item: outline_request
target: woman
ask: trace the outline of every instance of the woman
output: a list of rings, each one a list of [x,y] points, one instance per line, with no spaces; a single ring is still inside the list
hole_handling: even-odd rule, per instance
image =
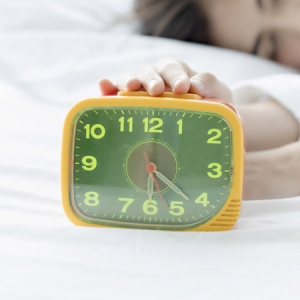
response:
[[[206,73],[199,73],[193,70],[183,62],[169,58],[160,60],[155,66],[147,64],[140,67],[133,75],[127,74],[119,78],[116,85],[106,79],[100,80],[99,86],[103,95],[113,94],[120,90],[136,91],[143,88],[151,95],[159,95],[166,90],[171,90],[176,93],[195,93],[207,98],[217,98],[233,103],[239,111],[243,119],[246,139],[246,158],[244,199],[261,199],[291,197],[300,195],[300,143],[299,139],[300,131],[300,75],[277,76],[243,83],[240,87],[232,91],[212,74]],[[266,58],[270,58],[287,65],[300,68],[300,23],[298,19],[300,15],[300,0],[294,0],[188,0],[142,0],[136,2],[136,12],[142,23],[144,33],[153,35],[157,35],[189,41],[207,43],[222,47],[232,48],[256,54]]]
[[[283,64],[298,68],[300,68],[300,0],[294,0],[175,0],[137,0],[135,4],[135,9],[137,17],[141,24],[141,32],[145,34],[172,38],[199,43],[204,43],[238,50],[259,55],[263,57],[275,60]]]

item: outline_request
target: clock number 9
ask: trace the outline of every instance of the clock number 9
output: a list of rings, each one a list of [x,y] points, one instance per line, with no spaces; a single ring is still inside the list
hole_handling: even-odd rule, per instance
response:
[[[95,157],[91,156],[84,156],[82,159],[82,164],[83,164],[82,168],[87,171],[91,171],[95,169],[97,165],[97,161]]]
[[[86,139],[89,139],[90,137],[91,136],[96,139],[100,139],[104,137],[105,135],[105,128],[104,126],[100,124],[96,124],[92,126],[89,124],[87,124],[84,128],[86,131]]]
[[[220,164],[216,163],[212,163],[208,165],[208,168],[213,170],[211,172],[207,172],[208,176],[211,178],[220,178],[222,175],[222,166]]]

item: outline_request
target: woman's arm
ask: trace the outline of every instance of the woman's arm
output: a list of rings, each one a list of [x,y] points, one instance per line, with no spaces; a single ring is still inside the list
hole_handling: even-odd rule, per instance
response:
[[[300,173],[300,142],[296,142],[299,136],[299,124],[291,112],[271,98],[263,101],[256,101],[254,90],[248,89],[248,93],[239,94],[239,97],[251,97],[249,104],[235,104],[243,120],[246,139],[246,158],[244,199],[260,199],[290,197],[300,195],[300,187],[299,183]],[[154,96],[159,95],[165,91],[172,91],[176,93],[195,93],[207,99],[217,99],[227,102],[233,103],[231,90],[223,83],[218,80],[212,73],[198,73],[192,70],[183,62],[168,58],[160,61],[155,67],[149,64],[141,66],[134,75],[126,74],[119,78],[116,85],[107,79],[100,80],[99,86],[103,95],[115,94],[118,90],[137,91],[144,88],[149,94]]]
[[[261,101],[248,104],[235,105],[242,117],[246,139],[246,151],[256,151],[265,150],[278,147],[297,141],[299,136],[299,124],[294,116],[289,111],[276,101],[272,99]]]

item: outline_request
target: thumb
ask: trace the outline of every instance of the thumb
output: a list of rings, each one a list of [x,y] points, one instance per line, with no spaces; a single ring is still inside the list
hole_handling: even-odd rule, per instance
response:
[[[204,98],[211,99],[215,99],[220,101],[224,101],[230,103],[232,103],[232,93],[228,86],[222,82],[217,79],[217,77],[210,73],[199,73],[190,78],[190,88],[189,92],[192,93],[197,94],[203,97]]]

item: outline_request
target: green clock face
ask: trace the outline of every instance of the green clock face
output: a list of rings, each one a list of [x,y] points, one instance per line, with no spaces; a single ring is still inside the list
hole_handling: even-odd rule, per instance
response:
[[[109,108],[89,107],[79,112],[73,122],[72,160],[70,190],[71,205],[75,213],[80,219],[90,223],[128,227],[160,229],[189,229],[203,224],[214,217],[221,209],[227,200],[232,184],[233,162],[232,133],[230,126],[222,116],[213,113],[170,109],[150,108],[113,107]]]

